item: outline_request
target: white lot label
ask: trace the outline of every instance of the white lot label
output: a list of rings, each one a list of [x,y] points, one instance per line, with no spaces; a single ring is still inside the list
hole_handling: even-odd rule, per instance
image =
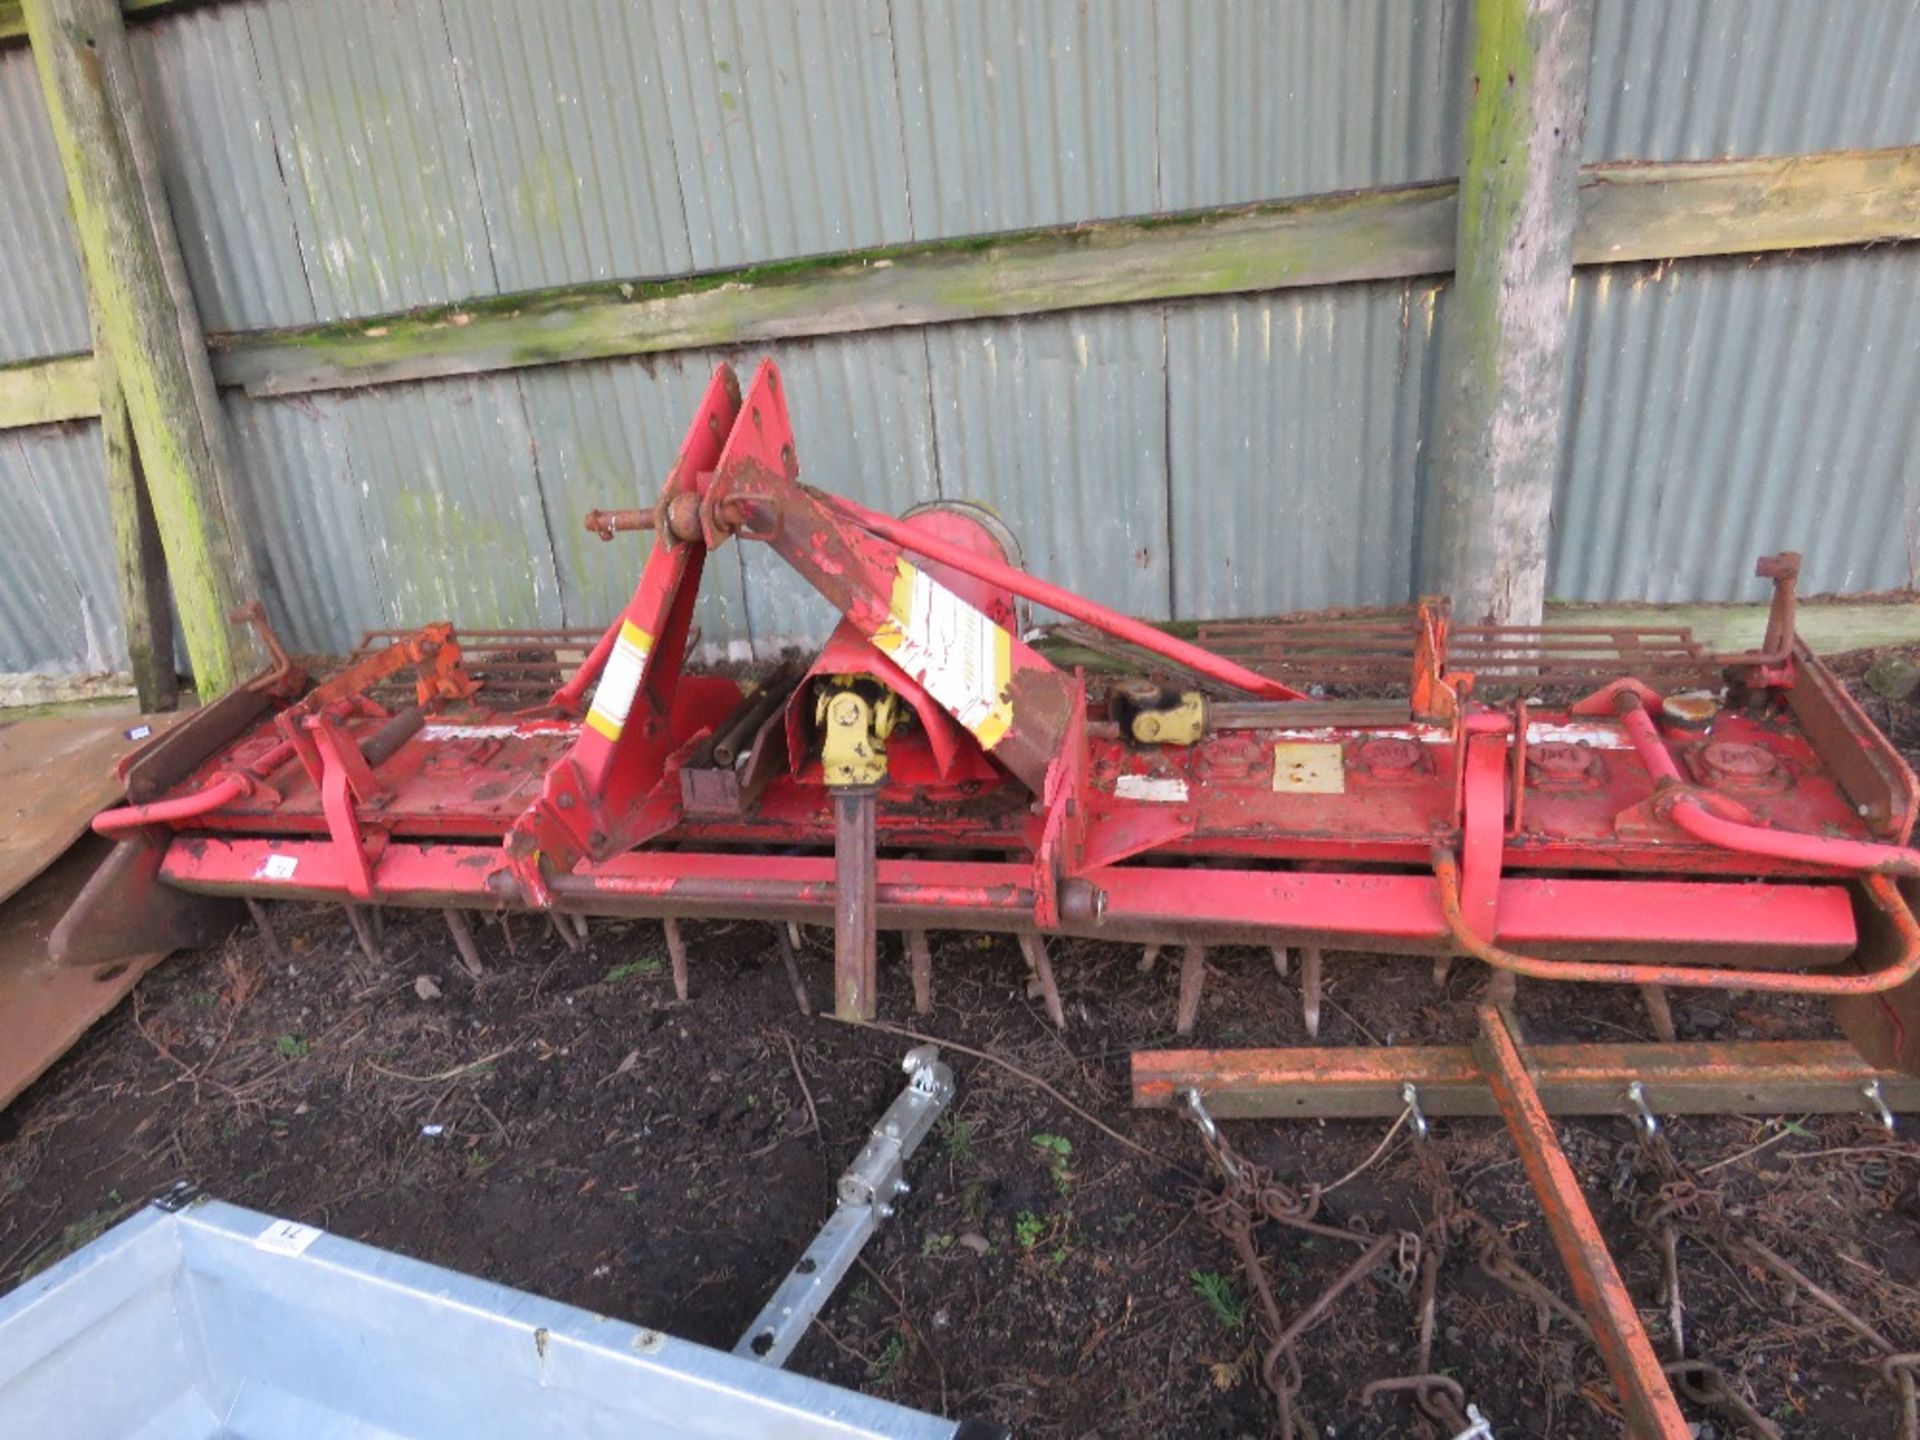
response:
[[[302,1254],[324,1233],[321,1229],[287,1220],[278,1220],[261,1232],[254,1240],[256,1248],[293,1257]]]
[[[256,879],[283,880],[292,880],[298,869],[298,858],[290,855],[275,854],[267,857],[256,873]]]
[[[1160,778],[1141,775],[1128,774],[1117,777],[1116,793],[1119,798],[1158,803],[1183,803],[1190,797],[1186,781],[1178,777]]]

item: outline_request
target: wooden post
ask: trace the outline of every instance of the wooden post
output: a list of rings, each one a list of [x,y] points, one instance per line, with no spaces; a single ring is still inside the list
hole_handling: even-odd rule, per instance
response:
[[[1591,0],[1475,0],[1456,230],[1455,276],[1445,315],[1429,495],[1424,590],[1452,595],[1456,614],[1468,622],[1539,624],[1544,604],[1551,504],[1558,457],[1580,149],[1584,130],[1592,23]]]
[[[84,269],[106,348],[112,354],[170,573],[195,680],[202,696],[213,696],[237,684],[251,648],[230,631],[228,616],[258,590],[226,475],[226,443],[202,330],[185,283],[185,269],[152,159],[152,150],[117,0],[24,0],[24,15],[68,189]]]
[[[141,473],[131,424],[110,348],[102,335],[97,308],[90,306],[94,337],[95,370],[99,392],[107,494],[117,556],[117,570],[130,666],[141,711],[149,713],[174,710],[178,697],[173,618],[164,553],[151,504]]]

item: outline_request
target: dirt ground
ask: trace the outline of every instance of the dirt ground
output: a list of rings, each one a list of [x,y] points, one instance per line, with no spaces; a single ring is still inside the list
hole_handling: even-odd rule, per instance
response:
[[[361,956],[337,908],[277,908],[280,954],[249,926],[218,949],[176,957],[0,1119],[0,1292],[78,1246],[181,1177],[221,1198],[712,1345],[730,1347],[831,1209],[831,1185],[899,1086],[908,1034],[800,1015],[766,924],[689,924],[694,995],[676,1004],[657,923],[597,921],[578,952],[529,919],[479,928],[486,974],[468,977],[438,915],[387,911],[380,964]],[[996,1417],[1027,1437],[1241,1437],[1279,1433],[1258,1374],[1266,1342],[1232,1249],[1195,1207],[1216,1185],[1190,1122],[1129,1107],[1128,1052],[1173,1045],[1174,976],[1139,971],[1137,949],[1080,942],[1053,947],[1070,1027],[1050,1027],[1008,938],[935,934],[936,1009],[917,1021],[896,938],[883,955],[882,1021],[945,1041],[961,1086],[950,1115],[911,1166],[915,1187],[791,1362],[793,1369],[951,1415]],[[1440,1121],[1426,1145],[1384,1123],[1229,1123],[1230,1143],[1296,1192],[1325,1185],[1320,1220],[1375,1235],[1422,1230],[1443,1204],[1472,1209],[1489,1223],[1454,1240],[1440,1269],[1433,1360],[1493,1422],[1500,1439],[1618,1436],[1619,1415],[1594,1350],[1554,1309],[1489,1277],[1473,1238],[1488,1233],[1559,1297],[1569,1293],[1511,1146],[1496,1122]],[[1859,1116],[1671,1120],[1671,1154],[1714,1195],[1731,1230],[1771,1247],[1902,1349],[1920,1349],[1920,1147]],[[1875,1374],[1876,1352],[1828,1311],[1724,1243],[1687,1231],[1677,1245],[1686,1346],[1785,1436],[1899,1436],[1899,1400]],[[1300,1413],[1320,1437],[1441,1435],[1404,1397],[1362,1406],[1361,1387],[1412,1366],[1415,1308],[1390,1265],[1345,1293],[1301,1343]],[[1423,962],[1330,955],[1323,1044],[1460,1041],[1470,1037],[1480,974],[1462,964],[1436,989]],[[1643,1219],[1659,1181],[1625,1119],[1562,1122],[1565,1144],[1663,1355],[1672,1337],[1658,1239]],[[1194,1044],[1225,1046],[1306,1044],[1297,991],[1261,950],[1216,949]],[[1530,1040],[1652,1038],[1635,994],[1521,983],[1517,1006]],[[1820,1008],[1741,997],[1675,998],[1683,1039],[1830,1035]],[[1264,1227],[1266,1269],[1289,1316],[1308,1304],[1356,1253],[1338,1241]],[[830,936],[809,930],[800,960],[815,1005],[829,997]],[[1709,1440],[1763,1434],[1726,1407],[1688,1406]],[[1876,700],[1877,717],[1912,744],[1916,716]]]

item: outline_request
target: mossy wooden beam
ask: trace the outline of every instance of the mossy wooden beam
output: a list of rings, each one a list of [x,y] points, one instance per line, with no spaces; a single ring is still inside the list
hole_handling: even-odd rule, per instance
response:
[[[1538,624],[1543,614],[1553,489],[1559,446],[1579,175],[1592,21],[1591,0],[1474,0],[1469,52],[1453,281],[1440,355],[1421,590],[1450,595],[1461,618],[1503,624]]]
[[[48,360],[28,361],[0,367],[0,429],[88,418],[98,415],[100,402],[92,355],[80,354]]]
[[[1585,266],[1853,246],[1920,238],[1920,145],[1890,148],[1678,163],[1627,162],[1588,166],[1581,171],[1573,252],[1574,265]]]
[[[91,310],[106,485],[117,561],[116,569],[131,672],[141,711],[155,713],[174,710],[178,697],[173,617],[164,550],[138,458],[133,429],[110,346],[102,331],[97,304]]]
[[[29,39],[23,0],[0,0],[0,47],[12,44],[24,44]],[[120,8],[126,15],[182,7],[190,4],[205,3],[205,0],[121,0]]]
[[[197,317],[177,281],[185,273],[164,202],[138,158],[149,143],[120,10],[115,0],[24,0],[24,13],[53,133],[65,174],[83,268],[144,470],[197,685],[204,697],[219,694],[243,678],[228,616],[249,593],[246,554],[234,532],[216,461],[223,452],[219,413],[206,405],[214,390]]]
[[[732,345],[1082,307],[1443,274],[1454,267],[1455,184],[1445,183],[863,252],[658,282],[577,286],[302,330],[246,332],[213,336],[215,378],[260,394],[286,394],[714,345]],[[1606,164],[1582,171],[1573,260],[1585,266],[1868,244],[1920,238],[1920,146],[1698,162]],[[0,428],[96,414],[89,357],[75,356],[0,369]]]
[[[279,394],[540,364],[1142,302],[1394,277],[1446,269],[1452,203],[1450,185],[1329,195],[1249,208],[893,247],[651,283],[577,287],[364,322],[218,341],[217,374],[256,393]]]
[[[1444,274],[1454,268],[1455,184],[1445,182],[1179,215],[900,247],[660,282],[582,286],[303,330],[213,337],[217,378],[259,394],[285,394],[546,364],[1103,306]],[[1894,150],[1703,162],[1593,166],[1582,177],[1574,262],[1594,265],[1920,238],[1920,146]]]

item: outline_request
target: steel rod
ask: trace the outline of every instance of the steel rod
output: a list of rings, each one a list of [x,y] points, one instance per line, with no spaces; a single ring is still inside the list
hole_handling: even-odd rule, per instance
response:
[[[857,524],[893,544],[1083,622],[1219,682],[1254,695],[1281,701],[1305,698],[1298,691],[1148,625],[1031,576],[1025,572],[947,543],[910,523],[899,521],[835,496],[826,503]]]

